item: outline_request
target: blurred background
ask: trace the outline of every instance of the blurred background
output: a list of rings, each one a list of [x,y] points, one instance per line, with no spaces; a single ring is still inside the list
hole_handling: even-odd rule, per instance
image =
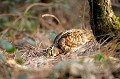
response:
[[[36,37],[40,39],[39,40],[41,39],[41,43],[45,43],[41,46],[44,48],[45,48],[51,45],[51,43],[54,39],[57,34],[67,29],[76,28],[81,28],[84,26],[88,28],[90,28],[89,20],[90,22],[89,13],[89,8],[90,8],[87,0],[0,0],[0,36],[3,36],[2,39],[5,39],[11,42],[16,45],[23,43],[26,39],[30,44],[34,44],[34,42],[36,39]],[[112,6],[115,13],[119,18],[120,16],[120,0],[111,0],[112,2]],[[43,17],[41,16],[46,14],[49,14],[49,16]],[[60,21],[58,21],[54,18],[55,16]],[[53,17],[50,16],[53,15],[54,17]],[[50,40],[45,40],[48,39]]]
[[[18,74],[15,66],[22,65],[24,64],[25,66],[33,68],[37,68],[42,69],[46,67],[46,64],[49,70],[51,66],[52,67],[54,67],[52,66],[63,59],[58,57],[59,61],[54,61],[54,64],[50,59],[50,63],[44,58],[40,58],[41,54],[43,56],[43,51],[42,54],[40,50],[48,48],[53,42],[53,41],[57,34],[65,30],[69,29],[86,27],[86,28],[90,29],[90,25],[89,20],[90,22],[89,11],[90,6],[89,8],[88,0],[0,0],[0,71],[0,79],[12,79],[10,74]],[[76,64],[74,64],[74,65],[71,69],[75,69],[73,67],[75,66],[77,67],[75,70],[78,72],[78,67],[78,66],[82,67],[82,71],[84,71],[83,69],[84,67],[88,67],[88,68],[84,70],[86,71],[87,69],[90,74],[91,72],[95,75],[97,75],[92,72],[94,71],[89,71],[89,69],[93,70],[98,73],[101,73],[102,76],[99,78],[103,79],[102,78],[108,79],[102,75],[105,73],[108,77],[108,72],[111,71],[109,72],[113,71],[110,69],[116,70],[120,70],[120,68],[112,68],[107,66],[110,66],[117,67],[117,65],[111,65],[111,64],[107,59],[107,63],[105,62],[104,61],[105,65],[99,65],[101,66],[99,67],[104,66],[106,67],[101,69],[106,71],[104,73],[98,72],[98,70],[95,71],[96,67],[87,62],[83,67],[80,65],[76,66]],[[120,0],[111,0],[112,2],[112,6],[115,13],[119,18],[120,16]],[[116,43],[116,39],[115,42],[110,43],[105,46],[109,49],[108,45],[112,46],[115,48]],[[101,60],[104,60],[104,57],[100,56],[94,58],[100,60],[100,64],[101,64]],[[28,79],[24,75],[20,78],[13,78],[16,79]],[[35,78],[31,75],[30,71],[30,75],[27,76],[36,79],[42,79],[40,78]],[[7,63],[11,64],[12,62],[12,66],[9,67],[6,63],[6,59],[7,59]],[[37,75],[41,77],[40,73],[36,72],[35,73],[34,75]],[[119,76],[119,72],[117,71],[117,73],[115,72],[114,71],[115,75]],[[109,51],[106,51],[111,54],[110,52],[114,51],[113,49]],[[1,60],[5,60],[5,64],[1,61]],[[67,70],[71,70],[66,65]],[[120,52],[120,44],[118,48]],[[64,60],[68,57],[63,57]],[[92,74],[92,79],[95,78]],[[62,67],[60,65],[60,72]],[[15,72],[14,73],[11,71],[15,70]],[[109,71],[107,70],[105,69],[109,68]],[[41,75],[47,75],[45,74],[47,73],[43,74]],[[109,65],[105,64],[109,63]],[[24,71],[28,71],[30,70],[26,70]],[[105,48],[104,47],[103,52]],[[63,63],[63,64],[67,65],[64,63]],[[53,77],[49,78],[52,79],[52,78]],[[86,76],[85,79],[87,79]],[[48,69],[47,71],[48,74]]]
[[[66,0],[68,1],[64,0],[1,0],[0,3],[0,30],[2,30],[6,28],[13,28],[20,31],[23,31],[23,29],[31,32],[32,30],[33,32],[38,25],[40,29],[44,29],[52,31],[57,32],[63,31],[65,29],[76,28],[80,28],[84,23],[84,25],[89,27],[89,5],[87,1],[88,0]],[[116,15],[120,17],[120,0],[111,0],[112,2],[113,9]],[[50,17],[42,18],[41,20],[41,15],[48,13],[46,14],[52,14],[57,17],[60,21],[62,25],[61,25],[54,19]],[[29,11],[25,13],[25,10],[29,7],[31,6],[29,5],[34,3],[46,3],[45,5],[43,5],[33,6]],[[51,4],[50,6],[46,5],[47,4]],[[22,19],[18,19],[18,17],[20,18]]]
[[[3,38],[14,42],[15,42],[16,38],[18,40],[26,36],[28,37],[32,37],[32,35],[34,36],[37,32],[42,33],[44,32],[46,34],[53,40],[56,35],[62,31],[73,28],[80,28],[84,26],[88,28],[90,28],[89,20],[90,22],[89,13],[89,8],[90,8],[87,0],[49,0],[1,0],[0,3],[0,35],[2,35],[6,38]],[[112,2],[112,6],[114,11],[117,16],[120,16],[120,0],[111,0]],[[50,18],[50,14],[58,18],[57,19],[61,22],[58,22],[55,18],[51,17]],[[42,17],[42,15],[46,15],[44,14],[49,14],[49,16]],[[4,34],[3,35],[3,31],[7,31],[6,30],[8,31]],[[10,38],[12,39],[8,39],[8,37]]]

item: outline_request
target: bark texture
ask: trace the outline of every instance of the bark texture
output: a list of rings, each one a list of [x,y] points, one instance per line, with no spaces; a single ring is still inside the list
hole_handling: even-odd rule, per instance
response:
[[[111,0],[87,0],[89,1],[90,9],[91,22],[91,26],[94,34],[96,36],[107,34],[115,31],[115,30],[120,28],[120,25],[119,18],[115,16],[114,12],[113,12],[111,4]]]

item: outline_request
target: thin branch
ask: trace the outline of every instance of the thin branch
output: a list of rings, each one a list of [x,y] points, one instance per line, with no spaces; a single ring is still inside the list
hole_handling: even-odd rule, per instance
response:
[[[0,14],[0,18],[2,16],[20,16],[17,14]]]
[[[53,18],[57,20],[60,25],[62,25],[62,24],[59,19],[55,16],[51,14],[43,14],[42,16],[43,18],[47,16],[53,17]]]
[[[26,8],[26,9],[24,13],[26,14],[32,7],[37,6],[44,6],[48,7],[52,5],[49,3],[50,4],[44,3],[34,3],[30,5]]]

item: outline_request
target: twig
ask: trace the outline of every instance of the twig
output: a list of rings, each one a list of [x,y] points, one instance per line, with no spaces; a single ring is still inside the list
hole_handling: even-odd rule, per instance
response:
[[[107,40],[110,40],[108,39],[112,37],[110,35],[108,38],[101,43],[101,47]]]
[[[34,3],[30,5],[26,8],[26,9],[24,13],[25,15],[32,7],[37,6],[44,6],[48,7],[52,5],[51,4],[41,3]]]
[[[18,16],[20,15],[14,14],[0,14],[0,16]]]
[[[3,31],[1,36],[0,37],[1,40],[2,38],[5,34],[6,33],[10,30],[8,29],[10,28],[6,29]]]
[[[62,24],[59,19],[55,16],[51,14],[43,14],[42,16],[43,18],[47,16],[48,16],[52,17],[56,19],[61,26]]]

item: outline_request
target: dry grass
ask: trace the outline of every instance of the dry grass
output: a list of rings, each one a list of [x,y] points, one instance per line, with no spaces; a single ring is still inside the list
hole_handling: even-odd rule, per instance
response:
[[[5,50],[1,49],[0,50],[0,54],[1,54],[5,55],[6,59],[0,59],[0,78],[3,79],[13,78],[16,79],[20,76],[24,77],[28,79],[46,79],[46,77],[49,79],[63,79],[67,78],[72,79],[118,79],[120,78],[120,63],[119,59],[110,56],[115,56],[117,43],[117,40],[113,40],[104,44],[100,46],[99,53],[103,53],[103,59],[101,60],[96,60],[95,57],[97,56],[81,56],[74,52],[75,53],[65,54],[66,55],[61,54],[55,57],[54,56],[46,57],[46,53],[42,51],[47,48],[51,45],[53,41],[50,34],[51,32],[55,32],[56,35],[62,31],[73,28],[82,28],[81,26],[85,25],[85,27],[90,29],[88,12],[89,10],[88,6],[88,2],[85,7],[84,5],[84,1],[79,0],[81,2],[80,8],[76,7],[76,3],[72,4],[72,0],[70,0],[69,4],[70,8],[71,9],[67,10],[63,6],[62,8],[56,7],[52,7],[51,4],[44,4],[40,3],[29,5],[24,5],[22,9],[20,10],[24,12],[24,13],[19,15],[9,14],[5,14],[0,16],[15,16],[16,18],[10,22],[16,27],[8,28],[6,31],[6,29],[1,32],[0,32],[3,36],[0,39],[8,40],[10,42],[14,45],[16,46],[17,50],[16,52],[12,54],[8,54]],[[22,30],[19,30],[17,26],[19,22],[19,21],[23,20],[25,15],[24,14],[31,10],[32,11],[36,10],[35,13],[36,16],[28,19],[32,19],[32,20],[37,17],[38,23],[36,26],[36,28],[33,32],[29,32],[27,28],[22,28]],[[46,17],[42,18],[42,16],[46,13],[48,13],[53,15],[57,17],[60,22],[59,24],[54,18],[50,17]],[[41,5],[47,7],[47,10],[40,12],[33,8]],[[26,41],[29,39],[34,40],[36,44],[37,45],[33,46]],[[17,62],[16,63],[16,59],[20,59],[24,63],[22,65]],[[3,35],[10,32],[11,37],[7,37]],[[81,17],[84,18],[80,24],[80,18],[78,19],[79,16],[83,16]],[[69,12],[69,10],[76,13],[76,15]],[[81,7],[82,6],[84,6],[84,9]],[[86,10],[85,11],[85,12],[82,11]],[[16,53],[21,53],[19,54]]]

